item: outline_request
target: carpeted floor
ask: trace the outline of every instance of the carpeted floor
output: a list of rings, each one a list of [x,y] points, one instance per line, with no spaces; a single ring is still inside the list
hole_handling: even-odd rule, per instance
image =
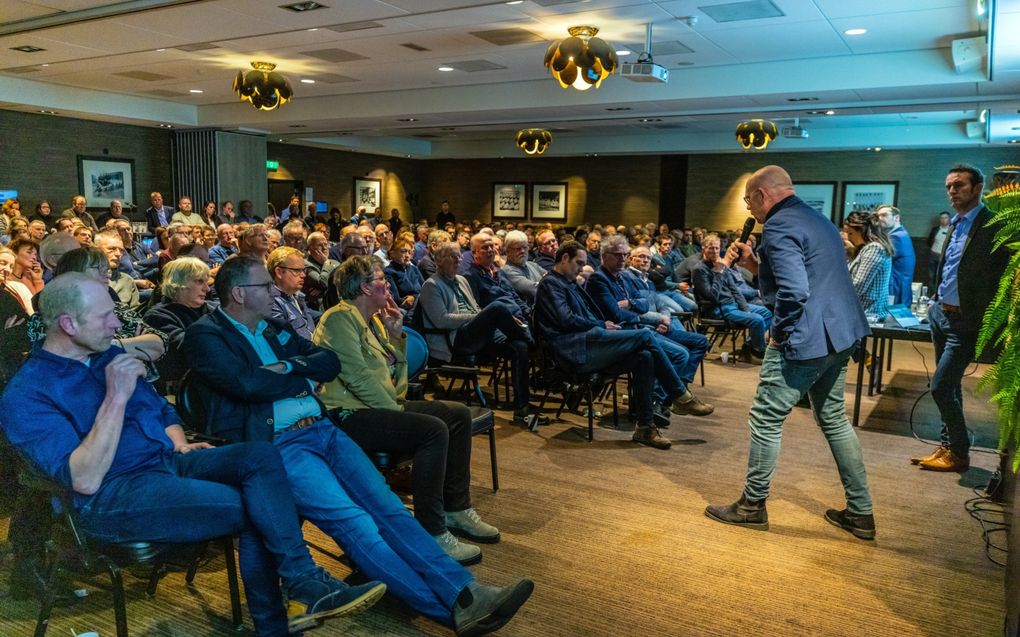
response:
[[[630,444],[628,433],[599,428],[590,444],[561,422],[545,427],[536,435],[501,421],[498,433],[501,491],[491,493],[486,440],[475,438],[473,501],[486,520],[501,527],[503,542],[483,548],[485,559],[472,569],[483,582],[502,583],[527,575],[537,582],[534,597],[499,635],[532,637],[644,635],[655,636],[770,635],[850,636],[991,635],[999,634],[1003,610],[1002,571],[986,558],[978,524],[963,509],[974,488],[985,484],[998,459],[992,454],[974,453],[972,470],[963,475],[925,473],[908,464],[908,456],[927,450],[910,436],[910,408],[926,384],[924,364],[931,368],[932,348],[900,343],[884,395],[863,398],[861,438],[875,503],[878,540],[864,543],[824,522],[824,509],[844,505],[834,462],[807,409],[797,409],[788,421],[769,511],[772,531],[758,532],[716,524],[703,516],[705,504],[733,501],[740,493],[748,443],[746,412],[756,385],[757,368],[707,363],[707,387],[694,389],[718,408],[709,418],[674,417],[667,435],[675,441],[672,451],[658,451]],[[186,637],[230,634],[225,580],[220,559],[199,575],[193,592],[184,587],[182,574],[174,573],[162,581],[155,600],[145,599],[143,582],[128,576],[131,635]],[[362,616],[325,625],[315,635],[450,635],[448,630],[410,613],[400,602],[388,598]],[[108,593],[94,589],[76,608],[55,610],[49,635],[65,637],[74,631],[98,630],[103,637],[114,636]],[[979,445],[995,445],[995,417],[986,397],[973,393],[980,370],[965,381],[965,406]],[[36,606],[0,597],[0,635],[31,635]],[[925,396],[914,414],[920,432],[934,436],[934,404]],[[346,575],[346,568],[318,556],[331,572]],[[312,528],[307,537],[324,546],[334,546]]]

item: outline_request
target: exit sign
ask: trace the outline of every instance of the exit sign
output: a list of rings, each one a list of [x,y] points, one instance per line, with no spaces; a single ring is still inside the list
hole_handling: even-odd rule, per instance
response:
[[[266,163],[267,170],[276,171],[279,166],[279,162],[274,160],[267,160]]]

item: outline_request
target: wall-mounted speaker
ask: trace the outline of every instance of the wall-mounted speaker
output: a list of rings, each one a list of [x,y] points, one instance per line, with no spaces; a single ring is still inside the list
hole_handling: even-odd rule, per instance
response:
[[[951,49],[953,62],[957,73],[963,73],[983,68],[987,57],[988,51],[986,36],[978,36],[953,40]]]

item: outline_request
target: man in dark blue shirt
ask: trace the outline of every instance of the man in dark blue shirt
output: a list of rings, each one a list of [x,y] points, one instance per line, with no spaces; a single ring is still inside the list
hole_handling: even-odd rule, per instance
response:
[[[110,343],[120,324],[106,287],[82,273],[67,273],[52,280],[40,295],[39,311],[47,327],[47,338],[6,387],[0,402],[6,438],[39,470],[72,493],[78,521],[88,535],[102,541],[194,542],[239,533],[240,566],[252,618],[259,635],[282,636],[317,625],[320,620],[365,609],[384,594],[386,586],[376,582],[350,588],[315,565],[305,546],[280,455],[269,443],[212,448],[207,443],[188,443],[175,410],[145,381],[143,363]],[[281,601],[277,574],[286,588],[293,613],[289,620]]]

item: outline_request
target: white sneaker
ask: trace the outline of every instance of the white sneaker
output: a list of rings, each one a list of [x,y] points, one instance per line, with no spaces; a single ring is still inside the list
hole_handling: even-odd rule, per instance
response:
[[[482,557],[480,547],[462,542],[460,542],[451,532],[447,531],[439,535],[433,536],[434,538],[447,555],[461,564],[466,566],[480,562]]]

